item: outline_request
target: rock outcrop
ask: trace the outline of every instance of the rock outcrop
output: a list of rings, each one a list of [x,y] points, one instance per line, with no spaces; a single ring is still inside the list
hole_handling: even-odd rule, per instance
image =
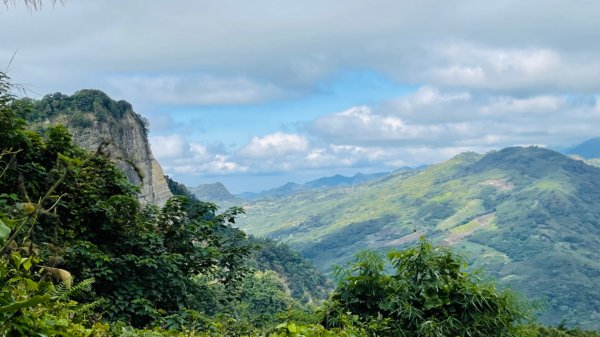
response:
[[[45,96],[42,100],[34,102],[35,110],[31,116],[33,127],[42,128],[59,123],[68,127],[73,136],[74,142],[86,149],[96,152],[102,144],[104,150],[124,173],[130,182],[140,187],[139,199],[144,205],[149,203],[160,205],[164,204],[168,198],[172,196],[160,165],[153,156],[147,138],[147,123],[144,118],[134,112],[131,105],[124,101],[114,101],[101,91],[95,90],[81,90],[70,96],[58,93]]]

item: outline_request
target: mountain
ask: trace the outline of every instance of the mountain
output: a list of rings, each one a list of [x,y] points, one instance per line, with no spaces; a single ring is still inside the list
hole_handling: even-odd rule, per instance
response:
[[[189,188],[190,192],[194,194],[199,200],[204,201],[217,202],[230,201],[235,199],[235,196],[231,194],[223,184],[219,182],[209,184],[202,184],[195,187]]]
[[[585,141],[584,142],[573,147],[565,152],[570,155],[575,155],[580,157],[586,159],[600,158],[600,137],[596,137]]]
[[[25,117],[34,129],[44,129],[50,125],[63,124],[68,128],[73,137],[74,142],[80,146],[91,151],[96,151],[105,144],[103,151],[107,153],[124,173],[130,182],[140,187],[140,201],[144,203],[163,204],[171,195],[161,167],[152,154],[148,141],[147,121],[133,111],[132,106],[124,101],[114,101],[101,91],[95,90],[81,90],[70,96],[59,93],[48,95],[39,100],[26,100],[31,105],[31,109]]]
[[[350,186],[365,183],[380,178],[388,174],[387,172],[383,172],[370,174],[363,174],[359,172],[350,177],[341,175],[337,175],[321,178],[301,184],[289,182],[282,186],[257,193],[247,192],[236,195],[244,200],[256,200],[266,198],[279,198],[291,195],[303,191],[310,191],[340,186]]]
[[[600,169],[550,150],[536,147],[514,147],[486,154],[464,153],[446,162],[419,170],[392,175],[365,185],[333,188],[312,193],[299,193],[283,198],[245,203],[246,214],[241,225],[247,232],[285,241],[314,262],[321,271],[329,271],[332,265],[346,263],[355,252],[365,249],[384,251],[412,244],[423,234],[437,243],[454,246],[469,256],[474,267],[482,267],[504,287],[511,287],[524,293],[527,298],[542,299],[548,308],[540,315],[542,323],[558,322],[577,323],[586,328],[600,329],[600,289],[597,285],[600,270]]]

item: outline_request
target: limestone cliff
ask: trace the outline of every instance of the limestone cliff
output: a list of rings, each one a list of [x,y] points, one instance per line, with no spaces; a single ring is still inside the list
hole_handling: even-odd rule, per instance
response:
[[[109,98],[105,93],[95,90],[81,90],[70,96],[58,93],[45,96],[42,100],[33,102],[35,108],[31,115],[31,121],[34,126],[40,128],[59,123],[67,126],[73,136],[74,141],[82,147],[92,151],[97,150],[101,144],[107,144],[106,151],[124,173],[130,182],[140,187],[141,191],[139,198],[142,203],[149,203],[161,205],[172,195],[165,180],[161,166],[153,156],[147,138],[147,123],[142,117],[134,112],[131,105],[124,101],[115,101]]]

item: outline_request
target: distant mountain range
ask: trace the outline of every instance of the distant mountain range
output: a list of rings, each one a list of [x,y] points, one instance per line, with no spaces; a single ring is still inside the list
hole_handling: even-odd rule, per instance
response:
[[[304,191],[312,191],[334,187],[343,186],[350,186],[365,183],[382,177],[388,174],[387,172],[381,172],[379,173],[367,174],[357,173],[353,176],[350,177],[337,174],[333,176],[321,178],[301,184],[290,182],[282,186],[256,193],[248,192],[242,193],[236,196],[242,199],[247,200],[255,200],[269,198],[280,198]]]
[[[361,249],[387,250],[413,244],[422,234],[440,244],[453,246],[468,255],[475,267],[481,266],[503,286],[510,286],[522,292],[528,297],[545,300],[547,311],[540,316],[543,322],[576,322],[585,327],[600,329],[600,289],[597,285],[600,272],[600,169],[553,151],[536,147],[514,147],[486,154],[464,153],[446,162],[420,170],[406,171],[384,176],[365,184],[336,187],[281,197],[243,202],[246,213],[240,224],[248,233],[283,240],[299,250],[323,271],[329,270],[333,264],[343,264]]]
[[[353,176],[336,175],[328,177],[321,178],[301,184],[289,182],[281,186],[260,192],[246,192],[239,194],[231,194],[223,184],[219,182],[208,184],[202,184],[188,189],[200,200],[209,201],[218,203],[226,201],[233,202],[240,202],[252,200],[280,198],[304,191],[313,191],[342,186],[350,186],[365,183],[382,177],[388,174],[387,172],[368,174],[363,174],[359,172]]]

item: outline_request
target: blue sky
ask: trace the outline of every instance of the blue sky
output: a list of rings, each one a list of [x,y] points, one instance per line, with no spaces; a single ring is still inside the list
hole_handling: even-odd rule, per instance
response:
[[[535,144],[559,149],[600,134],[597,130],[600,123],[600,45],[594,42],[600,40],[600,3],[588,1],[449,1],[333,0],[327,1],[223,0],[218,2],[173,0],[168,3],[148,0],[77,0],[31,12],[20,4],[0,8],[0,66],[7,68],[12,55],[17,53],[7,72],[15,82],[24,84],[34,98],[58,91],[68,94],[84,88],[101,89],[114,98],[132,102],[134,110],[150,120],[152,149],[167,174],[189,185],[220,181],[234,192],[263,190],[290,181],[300,182],[336,173],[376,172],[443,161],[463,151],[483,152],[508,146]]]

